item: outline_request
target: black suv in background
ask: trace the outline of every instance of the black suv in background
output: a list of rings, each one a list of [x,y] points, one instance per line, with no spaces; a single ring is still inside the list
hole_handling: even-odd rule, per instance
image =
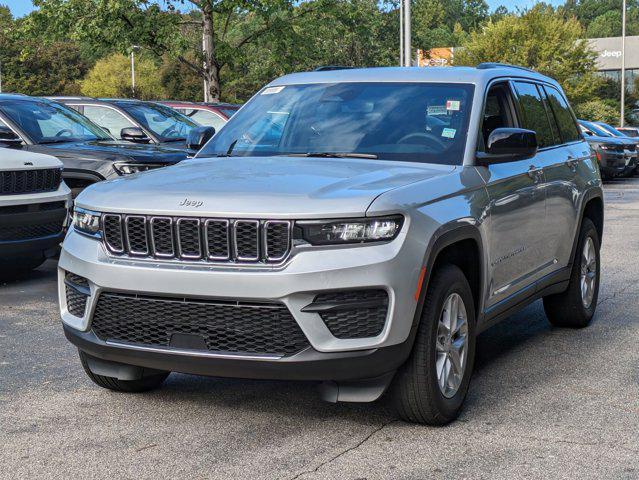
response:
[[[20,95],[0,94],[0,145],[27,151],[50,154],[61,160],[64,166],[63,177],[75,196],[87,185],[109,178],[177,163],[187,157],[188,152],[183,149],[176,149],[118,141],[101,128],[72,109],[50,100]]]
[[[50,97],[50,99],[64,104],[74,109],[98,125],[107,130],[117,139],[144,144],[150,143],[175,148],[187,149],[187,136],[200,125],[184,115],[169,107],[158,103],[132,99],[97,99],[86,97]]]
[[[637,166],[637,141],[631,138],[614,136],[601,126],[593,122],[582,120],[578,120],[580,128],[585,138],[595,152],[600,168],[602,179],[609,180],[617,176],[629,177],[635,173]]]

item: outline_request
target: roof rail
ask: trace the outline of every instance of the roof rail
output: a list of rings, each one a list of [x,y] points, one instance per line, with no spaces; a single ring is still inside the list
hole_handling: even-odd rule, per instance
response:
[[[532,69],[521,66],[504,63],[494,62],[484,62],[477,65],[476,68],[479,69],[506,68],[514,68],[531,72],[536,73],[540,73]]]
[[[357,68],[358,67],[349,66],[329,65],[325,66],[321,66],[314,69],[315,72],[328,71],[338,70],[351,69]]]

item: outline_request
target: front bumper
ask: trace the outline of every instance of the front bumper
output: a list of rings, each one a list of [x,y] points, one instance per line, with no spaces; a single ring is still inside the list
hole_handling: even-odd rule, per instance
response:
[[[232,377],[317,380],[337,380],[372,377],[395,370],[409,356],[410,340],[417,303],[415,296],[423,255],[423,242],[409,240],[404,229],[397,239],[389,243],[345,248],[316,248],[295,252],[285,264],[277,267],[225,266],[114,257],[108,254],[100,241],[82,235],[71,229],[65,241],[59,264],[59,293],[61,313],[67,337],[83,351],[101,359],[163,370]],[[311,346],[295,355],[264,359],[241,355],[222,355],[199,350],[180,350],[169,347],[149,348],[142,345],[118,345],[100,340],[91,330],[91,319],[101,292],[114,292],[138,295],[265,302],[277,302],[286,305]],[[302,311],[319,293],[364,288],[384,289],[388,294],[388,314],[380,335],[366,338],[338,338],[332,335],[318,313]],[[83,318],[72,315],[67,307],[64,282],[66,271],[88,279],[90,294]]]
[[[409,340],[394,346],[382,348],[348,352],[322,353],[310,348],[292,356],[279,359],[247,359],[240,356],[207,354],[202,352],[173,349],[141,349],[109,344],[100,340],[91,332],[81,332],[65,325],[64,332],[68,340],[81,350],[96,358],[113,362],[153,369],[199,375],[254,379],[268,379],[314,381],[335,381],[339,382],[375,378],[395,371],[408,357],[411,346]]]
[[[623,173],[631,157],[622,152],[617,152],[605,150],[600,150],[600,166],[601,170],[610,175],[615,175]]]
[[[71,204],[70,192],[66,184],[61,184],[59,191],[34,194],[9,196],[0,200],[0,227],[7,236],[0,236],[0,257],[19,257],[52,252],[60,243],[64,237],[64,228],[67,224],[69,211]],[[16,236],[12,238],[8,231],[15,231]]]

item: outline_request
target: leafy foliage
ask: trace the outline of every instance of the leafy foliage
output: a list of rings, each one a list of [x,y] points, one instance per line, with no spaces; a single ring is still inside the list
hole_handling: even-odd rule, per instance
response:
[[[81,83],[81,93],[86,96],[101,97],[128,98],[133,97],[130,58],[121,54],[117,53],[98,60]],[[135,97],[143,99],[161,99],[166,97],[166,90],[160,79],[160,70],[153,60],[147,57],[137,57],[135,64],[136,80]]]
[[[497,21],[491,21],[480,31],[472,32],[455,56],[455,63],[459,65],[473,65],[483,62],[501,62],[529,67],[558,80],[564,87],[571,100],[579,101],[590,96],[598,81],[594,78],[595,56],[584,39],[582,26],[574,17],[566,19],[551,7],[543,4],[538,4],[520,15],[510,14]]]
[[[577,117],[595,121],[601,121],[613,125],[617,125],[619,122],[619,109],[614,107],[602,100],[594,99],[574,106]]]

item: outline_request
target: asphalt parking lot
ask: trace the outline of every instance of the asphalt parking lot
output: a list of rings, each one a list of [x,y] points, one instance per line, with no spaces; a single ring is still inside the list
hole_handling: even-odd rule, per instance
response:
[[[559,478],[639,478],[639,304],[636,299],[639,292],[639,178],[615,181],[606,185],[606,223],[602,254],[603,275],[598,311],[591,327],[578,331],[550,328],[539,302],[479,336],[477,364],[466,406],[460,420],[444,428],[432,428],[402,423],[384,401],[369,405],[328,404],[320,401],[313,384],[219,379],[172,374],[161,391],[137,395],[117,394],[94,386],[83,372],[74,349],[63,337],[57,311],[55,264],[50,261],[27,278],[0,285],[0,478],[211,478],[290,479]]]

